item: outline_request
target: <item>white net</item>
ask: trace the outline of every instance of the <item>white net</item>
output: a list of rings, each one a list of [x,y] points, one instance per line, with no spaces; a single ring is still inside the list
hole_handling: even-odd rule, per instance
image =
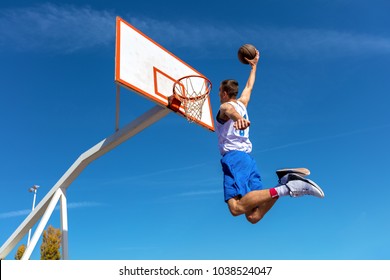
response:
[[[174,85],[173,91],[176,96],[182,103],[185,113],[185,115],[188,121],[191,122],[202,119],[202,112],[205,100],[206,100],[210,92],[211,88],[211,82],[206,78],[202,76],[197,76],[187,76],[182,78],[177,81]]]

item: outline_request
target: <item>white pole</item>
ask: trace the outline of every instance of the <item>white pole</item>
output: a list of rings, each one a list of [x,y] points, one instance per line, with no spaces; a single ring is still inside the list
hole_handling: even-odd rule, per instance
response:
[[[68,252],[68,226],[67,209],[67,205],[66,190],[61,188],[58,190],[61,190],[62,194],[60,200],[60,211],[62,239],[61,238],[62,252],[62,258],[63,260],[67,260],[69,259]]]
[[[35,206],[36,198],[37,190],[39,186],[35,185],[33,187],[29,189],[30,192],[34,192],[33,199],[32,208],[32,212],[35,208]],[[30,228],[28,236],[27,247],[29,246],[31,237],[31,231],[32,229]]]
[[[54,194],[52,197],[50,202],[46,210],[41,219],[40,223],[39,223],[35,232],[32,238],[30,246],[27,246],[27,247],[21,259],[22,260],[28,260],[30,257],[48,221],[51,215],[54,210],[57,203],[62,193],[60,189],[58,189]]]

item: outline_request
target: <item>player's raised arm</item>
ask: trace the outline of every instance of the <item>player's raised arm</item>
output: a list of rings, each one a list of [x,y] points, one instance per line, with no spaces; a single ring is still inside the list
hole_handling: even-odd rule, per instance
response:
[[[250,60],[245,58],[248,62],[251,67],[251,70],[245,87],[242,92],[240,97],[238,100],[244,104],[246,106],[248,105],[252,91],[255,81],[256,77],[257,65],[259,60],[260,54],[258,50],[256,50],[256,55],[254,59]]]

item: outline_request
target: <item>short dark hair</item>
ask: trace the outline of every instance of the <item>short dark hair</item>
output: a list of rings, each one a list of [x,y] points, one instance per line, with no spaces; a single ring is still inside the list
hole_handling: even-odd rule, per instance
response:
[[[221,90],[226,92],[230,98],[231,97],[237,96],[238,92],[238,86],[239,86],[237,81],[232,79],[228,79],[221,82]]]

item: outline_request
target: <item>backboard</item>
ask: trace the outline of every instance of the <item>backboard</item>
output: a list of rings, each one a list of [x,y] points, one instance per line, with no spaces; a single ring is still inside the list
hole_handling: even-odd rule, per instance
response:
[[[116,47],[115,70],[115,82],[120,85],[137,93],[162,106],[168,106],[168,97],[173,94],[173,88],[175,81],[185,76],[194,75],[198,75],[205,76],[177,57],[159,44],[125,21],[121,18],[117,16],[116,23]],[[201,117],[194,122],[214,132],[214,125],[210,98],[208,97],[204,103]],[[184,109],[180,108],[178,112],[180,115],[184,115]]]

